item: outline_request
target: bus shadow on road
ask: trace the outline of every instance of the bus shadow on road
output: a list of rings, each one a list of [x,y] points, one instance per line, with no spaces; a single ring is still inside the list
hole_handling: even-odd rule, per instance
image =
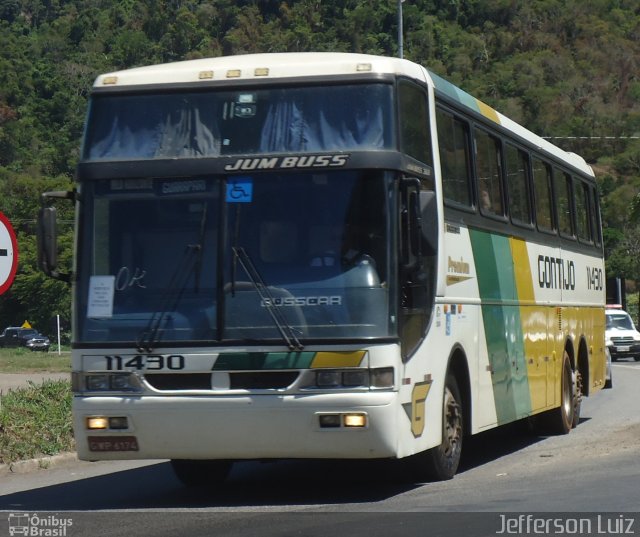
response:
[[[426,485],[411,482],[406,465],[398,461],[319,461],[298,460],[269,462],[242,462],[235,465],[227,481],[222,485],[193,489],[185,488],[173,474],[170,464],[166,462],[7,495],[0,496],[0,510],[43,511],[81,511],[135,509],[147,510],[170,509],[283,507],[288,506],[317,505],[361,504],[384,501]],[[544,440],[547,437],[534,435],[521,422],[466,438],[459,474],[464,474]],[[427,483],[426,486],[446,486],[446,483]]]
[[[483,432],[473,436],[465,438],[462,458],[458,473],[469,471],[481,466],[522,450],[528,447],[544,441],[551,437],[535,431],[531,422],[525,419]],[[579,423],[581,424],[590,420],[590,418],[581,418]]]
[[[177,480],[168,462],[143,467],[0,496],[0,510],[25,511],[81,511],[135,509],[179,509],[228,507],[239,508],[245,507],[358,503],[379,502],[412,489],[415,485],[399,482],[377,472],[388,472],[388,466],[378,461],[281,461],[272,463],[244,462],[236,464],[228,480],[222,485],[193,489],[185,487]]]

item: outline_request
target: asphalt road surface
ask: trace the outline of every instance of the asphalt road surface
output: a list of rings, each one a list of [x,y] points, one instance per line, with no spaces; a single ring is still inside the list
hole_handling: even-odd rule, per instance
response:
[[[506,534],[529,535],[640,535],[640,363],[621,361],[613,365],[614,387],[583,401],[581,424],[568,435],[553,437],[534,436],[519,425],[477,435],[467,443],[461,471],[449,482],[411,484],[393,478],[399,466],[370,462],[291,461],[237,464],[224,488],[195,491],[186,489],[174,477],[166,461],[93,463],[77,462],[43,471],[0,477],[0,508],[9,514],[34,513],[43,517],[50,512],[72,520],[65,537],[79,535],[181,535],[277,536],[284,535],[375,536],[416,535],[449,537]],[[0,537],[5,522],[0,514]]]

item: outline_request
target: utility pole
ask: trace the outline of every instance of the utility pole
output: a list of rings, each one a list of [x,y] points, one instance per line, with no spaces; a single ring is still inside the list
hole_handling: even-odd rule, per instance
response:
[[[399,58],[403,59],[403,19],[402,4],[405,0],[397,0],[398,9],[397,7],[398,15],[398,54]]]

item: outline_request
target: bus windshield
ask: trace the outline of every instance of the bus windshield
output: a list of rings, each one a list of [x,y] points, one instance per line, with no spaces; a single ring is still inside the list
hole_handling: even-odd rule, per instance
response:
[[[201,90],[146,94],[97,94],[92,98],[83,155],[85,161],[218,157],[223,155],[387,149],[395,146],[392,124],[393,85],[387,84],[353,84],[336,86],[253,89],[230,91]]]
[[[77,287],[79,343],[135,343],[141,348],[153,348],[157,345],[260,341],[295,343],[318,339],[391,337],[397,333],[389,283],[394,281],[390,260],[393,245],[394,205],[393,173],[377,171],[344,171],[325,173],[264,173],[254,176],[101,180],[84,184],[87,202],[83,209],[82,279]]]

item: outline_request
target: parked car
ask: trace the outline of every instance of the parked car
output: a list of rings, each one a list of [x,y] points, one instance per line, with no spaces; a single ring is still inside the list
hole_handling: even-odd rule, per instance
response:
[[[18,347],[23,346],[33,351],[41,351],[48,352],[50,345],[50,341],[48,337],[44,336],[34,329],[30,328],[16,327],[7,327],[0,336],[0,347]]]
[[[631,318],[627,312],[618,308],[608,308],[605,310],[606,320],[606,345],[611,355],[612,362],[620,358],[629,357],[633,358],[637,361],[640,361],[640,332],[638,332]]]

